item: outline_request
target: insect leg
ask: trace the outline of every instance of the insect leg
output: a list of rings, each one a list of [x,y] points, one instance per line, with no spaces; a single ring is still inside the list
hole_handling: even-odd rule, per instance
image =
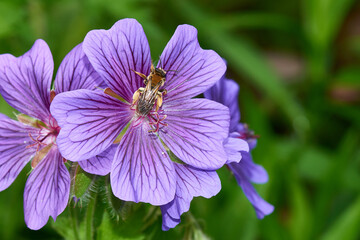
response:
[[[139,88],[138,90],[134,92],[133,96],[133,100],[132,105],[134,105],[137,101],[139,98],[140,94],[144,92],[145,89],[143,88]]]
[[[156,113],[162,105],[163,101],[163,99],[162,92],[157,92],[156,107]]]
[[[146,81],[147,80],[147,76],[144,74],[136,71],[132,69],[131,70],[142,78]]]

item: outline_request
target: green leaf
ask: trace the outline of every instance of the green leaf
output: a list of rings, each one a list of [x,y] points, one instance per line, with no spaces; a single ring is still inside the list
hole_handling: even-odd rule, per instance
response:
[[[307,39],[307,46],[306,50],[309,58],[308,63],[309,74],[312,80],[319,83],[328,79],[328,75],[330,72],[329,65],[330,67],[329,60],[333,50],[332,46],[334,42],[340,27],[345,19],[350,8],[355,1],[353,0],[304,0],[302,12],[304,21],[304,33]],[[322,91],[318,92],[317,89],[322,87],[313,87],[314,96],[323,94]]]
[[[322,240],[339,240],[337,239],[346,240],[359,239],[360,233],[359,227],[360,223],[360,197],[358,197],[353,203],[353,204],[348,207],[337,219],[327,232],[323,235]]]
[[[134,236],[125,236],[121,234],[122,233],[118,231],[117,226],[118,225],[114,224],[114,220],[111,218],[107,212],[105,212],[103,216],[102,222],[100,226],[98,231],[97,240],[111,240],[115,239],[122,240],[140,240],[145,239],[145,236],[139,233]],[[122,231],[127,232],[126,228],[122,228]]]
[[[341,24],[345,18],[347,13],[352,5],[356,1],[352,0],[303,0],[303,13],[305,24],[305,32],[306,32],[311,44],[312,44],[317,48],[321,49],[329,47],[333,42],[336,35]]]
[[[309,239],[311,232],[310,232],[312,224],[312,219],[311,212],[309,208],[309,205],[306,194],[303,187],[298,179],[294,177],[292,179],[289,175],[290,180],[288,181],[290,184],[289,188],[291,192],[291,200],[293,215],[291,219],[291,228],[290,230],[292,234],[292,239],[296,239],[300,240],[305,239]],[[291,174],[294,176],[295,174]]]

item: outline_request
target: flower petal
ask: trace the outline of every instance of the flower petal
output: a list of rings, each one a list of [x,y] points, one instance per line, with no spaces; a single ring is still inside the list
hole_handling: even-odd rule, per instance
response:
[[[66,207],[69,198],[70,182],[70,175],[64,164],[61,156],[56,147],[53,147],[47,155],[36,167],[31,173],[26,183],[24,194],[24,208],[25,222],[30,229],[37,230],[43,227],[47,222],[50,216],[55,220],[58,215],[63,212]]]
[[[244,168],[243,163],[244,159],[243,159],[238,163],[232,163],[228,165],[231,171],[233,172],[236,179],[239,185],[242,189],[245,195],[253,206],[256,212],[257,218],[261,219],[268,215],[272,213],[274,209],[273,205],[270,204],[260,197],[260,196],[250,182],[250,179],[246,177],[246,175],[244,172]]]
[[[241,164],[241,168],[243,173],[251,182],[261,184],[266,183],[268,180],[268,175],[266,170],[260,165],[256,164],[253,162],[251,154],[248,152],[243,152],[242,150],[241,154],[243,159]]]
[[[87,172],[92,174],[104,176],[110,173],[112,162],[113,161],[115,152],[118,146],[117,144],[114,144],[100,154],[87,160],[79,161],[79,164],[83,170]]]
[[[62,155],[67,159],[73,161],[78,161],[88,159],[99,154],[109,147],[129,121],[131,117],[130,105],[116,99],[99,91],[94,91],[83,89],[58,94],[54,99],[51,105],[51,112],[61,128],[60,132],[57,138],[57,144]]]
[[[224,142],[224,148],[227,154],[228,158],[226,164],[233,162],[237,162],[238,163],[242,159],[242,155],[240,152],[240,151],[244,151],[248,152],[249,150],[249,146],[245,140],[235,137],[234,137],[230,135]]]
[[[80,89],[86,89],[93,90],[97,87],[104,86],[104,81],[100,76],[93,68],[88,59],[84,53],[82,49],[82,42],[72,49],[65,57],[61,63],[56,75],[54,86],[57,94],[63,92]]]
[[[5,119],[10,119],[7,115],[0,113],[0,120]]]
[[[35,152],[35,148],[26,148],[27,145],[29,145],[31,140],[28,134],[33,131],[31,127],[26,126],[21,123],[2,115],[0,119],[0,191],[6,189],[15,179],[24,167],[28,163]]]
[[[44,121],[48,120],[49,115],[50,97],[50,88],[54,65],[52,56],[49,47],[43,40],[38,39],[30,50],[22,56],[15,58],[8,54],[0,55],[0,92],[5,100],[13,107],[23,113]]]
[[[156,135],[148,132],[150,128],[148,124],[141,124],[140,126],[134,127],[130,126],[120,142],[120,145],[115,155],[111,172],[111,184],[114,195],[121,199],[126,201],[145,202],[155,205],[162,205],[168,203],[174,198],[176,181],[173,163]]]
[[[240,112],[238,103],[239,85],[235,81],[228,79],[223,76],[215,85],[204,93],[205,98],[221,103],[228,107],[230,111],[230,132],[237,131],[237,125],[240,120]]]
[[[193,26],[187,25],[180,25],[177,29],[165,48],[160,58],[159,65],[162,68],[167,71],[166,81],[163,88],[167,90],[166,101],[175,101],[184,98],[190,98],[202,93],[216,83],[221,77],[225,73],[226,67],[225,63],[217,53],[211,50],[203,50],[199,45],[197,38],[197,30]]]
[[[143,79],[132,71],[133,70],[147,75],[150,73],[151,59],[149,45],[145,34],[141,25],[135,19],[124,19],[115,23],[111,29],[107,30],[94,30],[89,32],[84,39],[83,48],[84,51],[94,68],[104,79],[111,89],[127,101],[131,103],[133,93],[141,86],[143,85]]]
[[[160,128],[159,133],[160,137],[171,151],[180,159],[184,162],[192,166],[203,169],[210,170],[218,169],[225,164],[227,157],[223,146],[223,142],[228,135],[229,119],[229,115],[228,108],[220,104],[210,100],[204,99],[191,99],[184,101],[172,102],[173,105],[167,104],[163,104],[163,109],[167,117],[164,121],[169,126]]]
[[[176,226],[180,221],[180,216],[185,212],[189,210],[191,200],[195,197],[201,196],[209,198],[215,195],[220,191],[221,187],[221,183],[219,177],[215,171],[204,171],[195,169],[188,166],[187,165],[175,164],[175,169],[177,177],[176,184],[176,194],[174,200],[169,203],[165,205],[161,206],[161,209],[163,217],[163,222],[162,229],[166,231]]]

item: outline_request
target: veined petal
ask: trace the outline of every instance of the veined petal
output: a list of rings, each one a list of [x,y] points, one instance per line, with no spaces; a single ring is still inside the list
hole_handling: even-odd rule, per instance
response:
[[[189,99],[185,101],[172,102],[171,105],[167,103],[163,105],[163,109],[167,117],[164,121],[169,126],[160,128],[159,135],[170,150],[180,159],[184,162],[190,165],[201,169],[212,170],[220,168],[225,164],[227,157],[223,146],[223,142],[228,135],[229,119],[229,112],[227,107],[213,101],[205,99]]]
[[[234,137],[229,136],[224,142],[224,148],[227,154],[228,158],[226,164],[233,162],[237,162],[238,163],[242,159],[242,155],[240,152],[240,151],[244,151],[248,152],[249,151],[249,147],[246,141],[242,139]]]
[[[244,173],[244,168],[243,163],[244,159],[238,163],[232,163],[228,165],[231,171],[233,172],[236,179],[239,185],[242,189],[245,195],[248,199],[254,208],[256,212],[257,218],[261,219],[268,215],[272,213],[274,209],[273,205],[270,204],[260,197],[260,196],[250,182],[250,178],[249,180]]]
[[[240,120],[240,112],[238,103],[239,85],[235,81],[228,79],[223,76],[215,85],[204,93],[205,98],[210,99],[223,104],[229,108],[230,112],[230,132],[237,131],[237,125]]]
[[[148,132],[150,128],[148,124],[142,124],[136,127],[130,126],[121,141],[115,155],[110,176],[112,188],[114,195],[121,199],[126,201],[143,202],[149,203],[153,205],[162,205],[168,203],[174,198],[176,181],[173,163],[156,135]]]
[[[43,40],[38,39],[30,50],[22,56],[16,58],[8,54],[0,55],[0,92],[5,100],[14,108],[27,115],[34,117],[43,121],[47,121],[50,114],[49,110],[50,102],[50,88],[54,65],[52,56],[49,47]]]
[[[112,162],[113,161],[115,152],[118,146],[117,144],[113,144],[107,149],[103,152],[96,156],[86,160],[80,161],[79,160],[79,164],[83,170],[87,172],[92,174],[104,176],[110,173]]]
[[[21,171],[30,160],[35,152],[35,148],[25,148],[32,143],[28,133],[33,132],[32,127],[26,126],[21,123],[16,121],[9,118],[4,115],[1,115],[0,120],[0,191],[6,189],[15,179]]]
[[[132,71],[136,71],[147,75],[150,73],[151,59],[149,45],[145,34],[141,25],[134,19],[124,19],[115,23],[111,29],[107,30],[94,30],[89,32],[84,39],[83,49],[89,60],[97,72],[101,75],[112,90],[129,102],[131,102],[133,93],[141,86],[143,85],[143,79]]]
[[[177,29],[165,48],[160,58],[159,67],[162,67],[167,72],[166,81],[163,89],[167,89],[166,101],[174,101],[185,98],[190,98],[202,93],[216,83],[225,72],[226,66],[221,57],[215,52],[211,50],[203,50],[199,45],[197,37],[197,30],[193,26],[187,25],[180,25]]]
[[[97,87],[104,87],[104,81],[100,76],[94,69],[87,58],[82,49],[82,43],[80,43],[69,52],[65,57],[61,63],[56,75],[54,86],[56,94],[63,92],[80,89],[86,89],[93,90]]]
[[[70,176],[68,171],[64,164],[61,156],[56,147],[53,147],[47,155],[36,167],[31,173],[26,183],[24,194],[24,208],[25,222],[30,229],[36,230],[42,228],[47,222],[50,216],[55,220],[58,215],[63,212],[67,204],[69,198],[70,180]]]
[[[185,212],[189,210],[191,200],[195,197],[201,196],[209,198],[215,195],[220,191],[221,187],[221,183],[219,177],[215,171],[206,171],[198,170],[186,165],[175,164],[175,169],[177,177],[176,184],[176,194],[174,200],[169,203],[165,205],[161,206],[161,209],[163,217],[163,222],[162,229],[166,231],[176,226],[180,221],[180,216]]]
[[[131,118],[131,114],[130,105],[114,98],[99,91],[94,91],[83,89],[57,94],[51,105],[51,112],[61,128],[60,132],[57,138],[57,144],[62,155],[67,159],[73,161],[78,161],[88,159],[101,153],[110,146]]]

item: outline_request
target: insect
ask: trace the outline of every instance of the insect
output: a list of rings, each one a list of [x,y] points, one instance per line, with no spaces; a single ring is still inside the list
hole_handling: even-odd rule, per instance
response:
[[[156,113],[162,105],[163,97],[167,92],[166,90],[158,90],[164,85],[166,78],[166,71],[161,68],[155,68],[152,63],[150,73],[147,77],[145,74],[137,72],[133,70],[135,73],[144,79],[145,88],[139,88],[133,95],[133,100],[132,104],[137,103],[136,107],[136,111],[139,115],[144,116],[148,115],[153,108],[156,103]]]

